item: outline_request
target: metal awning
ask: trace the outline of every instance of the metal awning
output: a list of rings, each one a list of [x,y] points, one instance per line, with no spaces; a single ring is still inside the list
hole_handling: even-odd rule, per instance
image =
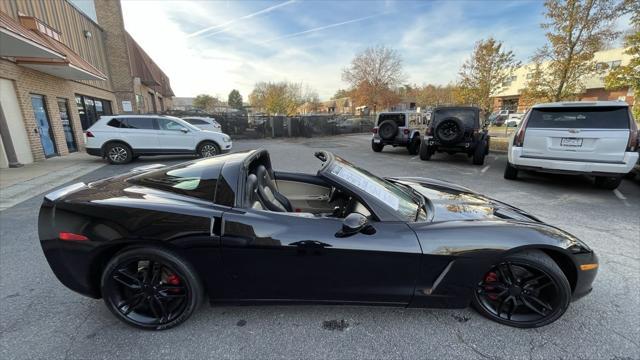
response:
[[[58,77],[71,80],[106,80],[108,77],[64,44],[57,40],[28,27],[13,19],[0,11],[0,56],[13,57],[18,65],[30,68]],[[38,25],[37,19],[30,17],[21,17],[21,21]]]
[[[28,57],[45,58],[64,59],[64,55],[50,48],[39,36],[4,13],[0,11],[0,56],[11,57]]]

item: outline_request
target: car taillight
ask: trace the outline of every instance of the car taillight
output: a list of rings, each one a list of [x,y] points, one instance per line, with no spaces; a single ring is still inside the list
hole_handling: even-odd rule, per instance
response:
[[[372,133],[375,134],[379,133],[378,132],[378,128],[376,127],[375,127],[372,129]]]
[[[525,131],[523,126],[522,128],[519,129],[514,138],[514,140],[513,145],[517,147],[522,147],[523,145],[525,135]]]
[[[427,129],[427,133],[425,133],[429,136],[432,136],[433,134],[433,129],[434,128],[430,127]]]
[[[86,132],[86,137],[91,138],[92,138],[95,136],[89,131]]]
[[[638,131],[633,129],[631,131],[630,129],[627,147],[626,151],[631,151],[631,152],[636,150],[638,145]]]
[[[410,133],[410,130],[408,129],[404,129],[403,132],[406,136],[407,135]]]
[[[69,241],[84,241],[89,240],[86,236],[78,234],[67,232],[60,232],[59,234],[59,238],[60,240]]]

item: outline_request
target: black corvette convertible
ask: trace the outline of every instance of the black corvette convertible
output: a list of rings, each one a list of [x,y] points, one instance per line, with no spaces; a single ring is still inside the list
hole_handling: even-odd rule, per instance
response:
[[[458,186],[427,178],[379,178],[326,151],[315,154],[322,164],[316,175],[273,171],[267,151],[257,150],[192,161],[173,166],[151,165],[93,183],[71,185],[46,195],[39,215],[39,235],[46,258],[59,280],[70,289],[94,298],[102,297],[110,310],[127,324],[146,329],[165,330],[186,320],[206,297],[211,303],[316,303],[448,308],[462,308],[471,304],[485,317],[515,327],[539,327],[557,320],[573,300],[589,293],[598,268],[597,257],[590,248],[574,236],[542,222],[526,212]]]

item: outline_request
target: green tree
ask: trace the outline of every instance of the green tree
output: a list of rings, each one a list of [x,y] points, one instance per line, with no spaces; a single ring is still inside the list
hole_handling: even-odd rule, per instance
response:
[[[340,89],[336,91],[336,92],[332,97],[331,99],[333,100],[348,97],[352,96],[351,95],[350,91],[344,89]]]
[[[293,83],[284,81],[280,82],[257,82],[249,98],[251,105],[265,112],[270,115],[293,115],[297,113],[299,107],[306,102],[315,104],[319,102],[317,93],[316,92],[300,83]]]
[[[548,43],[537,51],[533,58],[534,66],[542,71],[533,80],[528,82],[526,92],[550,101],[559,101],[567,99],[572,99],[584,89],[583,80],[586,76],[595,73],[595,67],[594,54],[616,38],[619,33],[615,31],[614,22],[627,11],[625,7],[632,3],[628,1],[606,0],[546,0],[545,5],[546,9],[544,14],[548,22],[541,24],[542,28],[547,30],[546,35]]]
[[[243,109],[243,100],[242,96],[238,90],[234,89],[229,93],[228,98],[228,104],[231,108],[238,109]]]
[[[634,117],[636,121],[640,122],[640,99],[637,98],[640,96],[640,2],[634,2],[632,21],[633,29],[625,38],[624,46],[626,47],[625,53],[632,56],[631,61],[627,64],[611,70],[605,78],[605,87],[610,90],[620,89],[628,87],[633,88],[635,101],[633,109]]]
[[[193,106],[198,109],[205,111],[209,111],[209,112],[213,111],[215,106],[217,105],[218,101],[215,97],[205,94],[201,94],[196,96],[196,97],[193,101]]]
[[[471,57],[464,62],[459,73],[460,79],[461,94],[464,103],[473,104],[477,105],[486,112],[491,112],[493,108],[493,100],[491,96],[501,91],[512,75],[514,71],[521,63],[516,60],[513,52],[503,50],[503,43],[492,38],[489,38],[485,40],[481,40],[476,43]]]

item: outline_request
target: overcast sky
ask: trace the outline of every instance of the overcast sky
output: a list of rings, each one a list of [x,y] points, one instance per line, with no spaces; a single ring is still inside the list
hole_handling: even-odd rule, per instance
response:
[[[232,89],[239,89],[245,100],[257,81],[282,81],[303,82],[317,91],[322,99],[329,98],[338,88],[346,88],[340,73],[356,53],[369,46],[382,44],[396,49],[402,56],[409,83],[424,83],[445,84],[456,80],[457,71],[477,40],[491,36],[503,41],[507,49],[514,51],[520,60],[527,61],[535,50],[546,41],[539,25],[543,20],[543,1],[433,1],[427,2],[391,1],[174,1],[122,0],[125,27],[169,77],[176,96],[193,96],[203,93],[216,95],[225,100]]]

